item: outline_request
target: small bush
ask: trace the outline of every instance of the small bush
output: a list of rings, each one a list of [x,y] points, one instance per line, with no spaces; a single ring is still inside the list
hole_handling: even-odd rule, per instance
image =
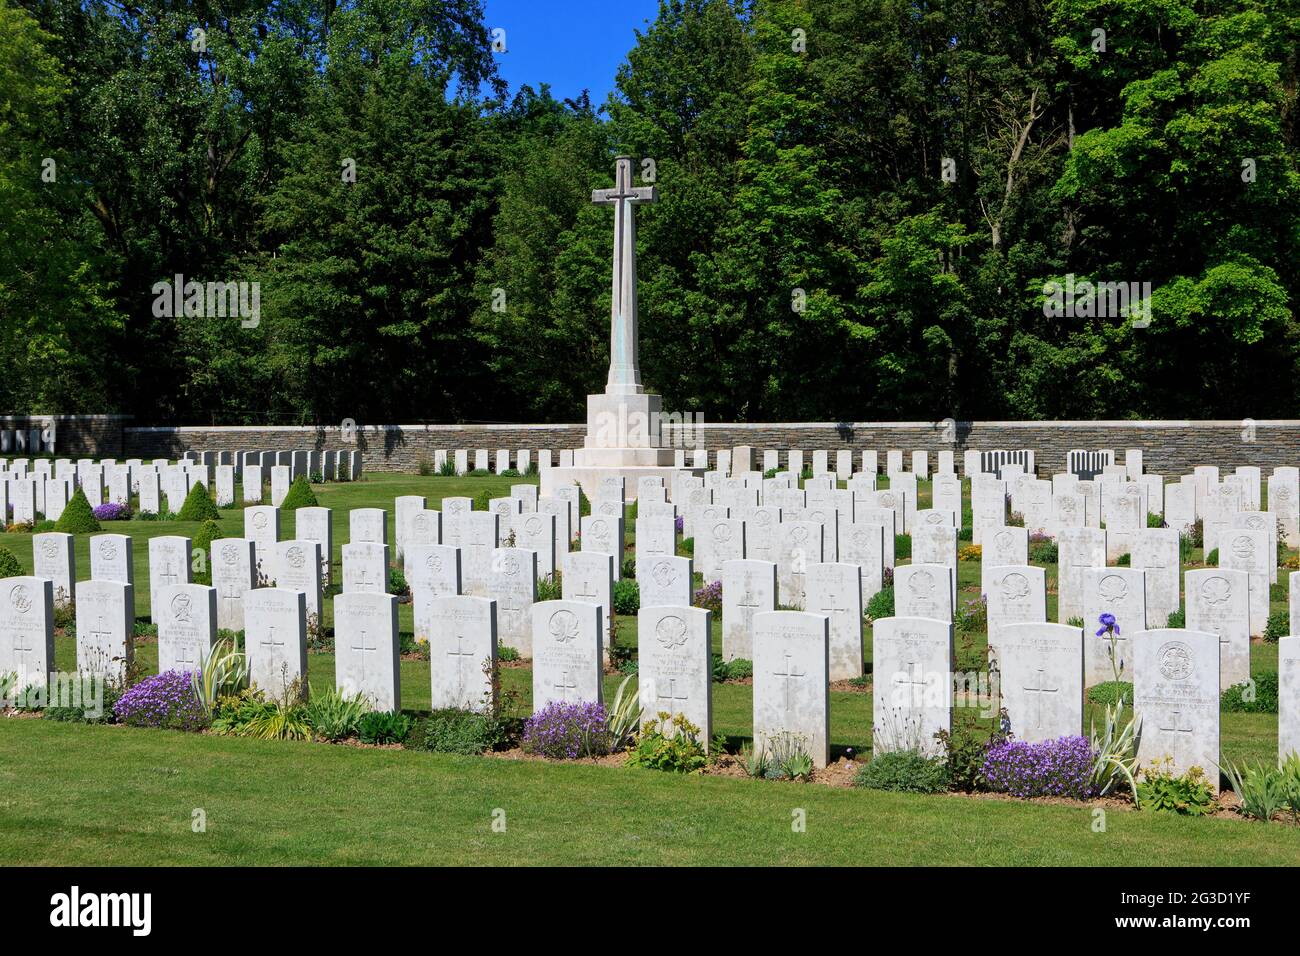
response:
[[[360,695],[349,697],[344,695],[334,687],[319,694],[312,692],[305,708],[305,717],[316,737],[330,741],[338,741],[356,735],[360,721],[367,713],[366,699]]]
[[[292,512],[304,507],[318,507],[318,500],[306,478],[300,475],[292,483],[286,493],[285,497],[279,507],[282,512]]]
[[[15,555],[6,548],[0,546],[0,578],[21,576],[25,573],[21,565]]]
[[[854,785],[862,788],[898,792],[929,794],[942,793],[949,789],[950,779],[946,764],[942,759],[927,757],[916,751],[902,750],[888,752],[877,755],[860,769],[854,779]]]
[[[1012,740],[1003,741],[989,747],[981,774],[990,789],[1024,798],[1052,796],[1086,799],[1093,795],[1092,774],[1095,757],[1090,741],[1083,736],[1068,736],[1036,743]]]
[[[537,582],[537,594],[536,598],[537,602],[562,599],[562,572],[558,569]]]
[[[970,524],[966,524],[958,530],[958,541],[973,541],[973,528]]]
[[[1251,713],[1278,713],[1279,703],[1279,675],[1275,672],[1266,672],[1251,680],[1234,685],[1223,691],[1221,695],[1221,710],[1230,712]]]
[[[1205,558],[1205,564],[1208,566],[1219,566],[1219,551],[1217,547],[1208,553]]]
[[[695,591],[692,602],[693,606],[712,611],[716,615],[721,614],[722,602],[722,582],[718,580],[704,584],[705,585]]]
[[[519,661],[522,657],[516,648],[508,646],[500,646],[498,649],[498,660],[501,662],[510,663]]]
[[[892,584],[871,596],[864,615],[871,621],[893,616],[895,609],[895,596]]]
[[[406,578],[402,569],[395,566],[389,569],[389,578],[388,593],[397,596],[404,596],[409,594],[410,589]]]
[[[141,681],[124,693],[114,706],[114,713],[119,722],[132,726],[197,731],[207,725],[207,716],[194,690],[189,673],[167,671]]]
[[[895,559],[910,559],[912,552],[912,543],[910,535],[902,534],[895,535]]]
[[[620,567],[620,573],[621,577],[635,580],[637,571],[636,568],[636,560],[634,556],[629,556],[624,559]]]
[[[407,738],[411,730],[412,722],[409,716],[399,711],[371,711],[361,717],[357,726],[358,737],[363,743],[374,744],[402,744]]]
[[[1186,627],[1186,617],[1184,609],[1180,608],[1168,615],[1166,627],[1176,629],[1181,629]]]
[[[550,701],[526,721],[523,737],[523,746],[526,751],[555,759],[572,759],[601,756],[609,753],[611,744],[605,707],[593,702],[564,702]]]
[[[418,459],[417,466],[417,474],[423,477],[428,477],[433,475],[434,471],[434,466],[432,461],[426,456],[422,456]]]
[[[456,474],[454,459],[449,455],[437,468],[437,474],[442,477],[454,477]]]
[[[1116,560],[1116,566],[1125,567],[1131,566],[1131,553],[1122,553]]]
[[[97,521],[128,520],[131,516],[129,508],[125,505],[113,502],[109,502],[93,507],[92,512]]]
[[[1154,513],[1147,513],[1146,518],[1146,528],[1164,528],[1165,524],[1162,516]]]
[[[725,680],[743,680],[753,677],[753,664],[751,660],[738,658],[724,664],[725,672],[726,673]]]
[[[453,709],[434,711],[428,718],[416,723],[404,744],[407,749],[466,755],[478,755],[503,745],[506,740],[501,723],[490,716],[469,711]]]
[[[627,577],[623,577],[613,583],[613,605],[615,613],[619,615],[636,615],[639,611],[639,586],[635,580]]]
[[[194,522],[195,521],[220,520],[220,513],[212,499],[206,486],[200,482],[196,482],[189,492],[177,516],[177,520]]]
[[[1159,812],[1169,812],[1181,815],[1200,816],[1209,814],[1214,809],[1214,797],[1210,784],[1205,780],[1203,768],[1194,767],[1181,776],[1174,776],[1164,763],[1156,762],[1149,768],[1143,770],[1141,779],[1137,785],[1137,796],[1141,809]]]
[[[195,584],[211,585],[211,567],[212,561],[211,546],[213,541],[226,536],[217,521],[210,519],[204,521],[195,535],[192,544],[192,553],[196,555],[202,552],[204,556],[203,571],[193,571],[193,579]]]
[[[1262,636],[1265,641],[1271,643],[1277,643],[1280,638],[1288,635],[1290,627],[1289,614],[1288,610],[1283,609],[1270,613]]]
[[[655,718],[647,721],[644,727],[637,735],[627,762],[627,766],[654,769],[668,772],[687,773],[697,772],[707,765],[708,759],[704,748],[699,740],[700,728],[692,723],[682,714],[671,715],[667,712],[659,712]]]
[[[55,530],[60,532],[74,534],[83,534],[95,532],[102,530],[99,522],[95,517],[83,490],[78,488],[69,501],[55,525]]]
[[[1101,705],[1116,705],[1121,695],[1128,705],[1132,705],[1134,699],[1133,686],[1131,682],[1123,681],[1106,681],[1095,685],[1088,689],[1087,695],[1090,702]]]
[[[1028,548],[1030,561],[1037,564],[1054,564],[1058,562],[1058,546],[1056,542],[1045,536],[1033,535],[1030,539]]]

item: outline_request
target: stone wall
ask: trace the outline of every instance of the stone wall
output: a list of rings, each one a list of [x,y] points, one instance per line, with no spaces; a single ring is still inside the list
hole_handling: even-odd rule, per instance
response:
[[[680,447],[717,449],[748,445],[755,449],[755,467],[760,466],[762,449],[803,449],[806,459],[813,450],[877,450],[882,468],[886,449],[927,450],[933,456],[939,449],[954,449],[959,466],[965,449],[1034,449],[1040,475],[1063,470],[1068,450],[1113,448],[1120,463],[1127,448],[1142,448],[1146,471],[1170,476],[1189,472],[1195,464],[1216,464],[1226,469],[1251,463],[1268,470],[1279,465],[1300,465],[1300,420],[1242,422],[1228,421],[957,422],[954,435],[940,423],[893,422],[706,424],[695,426]],[[420,425],[360,427],[348,442],[338,427],[291,426],[175,427],[121,427],[119,450],[84,453],[126,457],[176,457],[184,451],[279,450],[361,448],[366,471],[414,471],[438,449],[560,449],[582,447],[585,425]],[[665,441],[671,445],[683,429],[665,426]],[[60,443],[60,453],[73,453]]]
[[[0,415],[0,433],[5,433],[6,454],[16,456],[24,453],[16,450],[16,432],[38,430],[42,435],[42,452],[49,450],[45,447],[52,439],[54,453],[68,457],[119,457],[123,449],[123,427],[131,418],[119,415]],[[29,449],[25,453],[33,453],[35,449]]]

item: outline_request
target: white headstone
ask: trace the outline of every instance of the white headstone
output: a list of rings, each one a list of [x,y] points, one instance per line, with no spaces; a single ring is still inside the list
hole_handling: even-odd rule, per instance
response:
[[[256,567],[253,542],[245,538],[225,538],[212,541],[209,563],[212,583],[216,596],[216,627],[236,631],[244,630],[244,594],[257,586]]]
[[[200,668],[217,639],[218,624],[216,607],[217,593],[214,587],[195,584],[177,584],[163,588],[159,593],[158,605],[153,612],[153,620],[158,626],[158,667],[160,673],[167,671],[192,672]]]
[[[56,606],[66,604],[72,600],[76,577],[74,539],[72,535],[60,532],[48,532],[33,535],[33,577],[49,579],[52,583],[53,600]]]
[[[1221,690],[1250,679],[1249,582],[1246,572],[1220,568],[1189,570],[1185,576],[1187,596],[1186,605],[1186,622],[1189,630],[1215,634],[1220,646],[1220,670]]]
[[[1179,629],[1154,629],[1134,633],[1134,704],[1136,716],[1142,721],[1137,758],[1144,767],[1167,757],[1172,759],[1171,773],[1181,776],[1195,766],[1205,771],[1205,780],[1216,793],[1218,789],[1220,754],[1220,689],[1218,640],[1215,634]]]
[[[304,592],[306,600],[306,612],[309,622],[323,627],[322,583],[320,574],[321,562],[318,542],[307,540],[290,540],[277,543],[274,567],[274,578],[277,587]]]
[[[35,682],[44,683],[55,667],[53,628],[53,585],[48,579],[26,576],[0,579],[0,674],[17,674],[16,692]]]
[[[551,702],[603,702],[603,633],[601,627],[601,609],[596,605],[567,599],[534,603],[532,610],[532,625],[534,637],[533,678],[533,703],[535,713]]]
[[[532,656],[532,642],[530,609],[536,598],[537,573],[535,552],[519,548],[500,548],[493,551],[487,594],[496,601],[497,636],[500,645],[514,648],[525,658]]]
[[[354,592],[334,596],[335,660],[335,683],[339,693],[348,696],[364,696],[372,709],[382,712],[397,710],[401,707],[398,617],[398,602],[397,597],[381,593]]]
[[[244,511],[244,538],[253,542],[258,585],[268,584],[272,579],[275,547],[279,539],[280,511],[275,506],[249,506]]]
[[[797,746],[811,756],[816,767],[825,768],[829,759],[829,621],[824,615],[789,611],[772,611],[754,614],[753,734],[756,748],[769,753],[789,745]]]
[[[641,607],[662,606],[690,606],[692,599],[692,562],[690,558],[665,555],[647,558],[637,564],[637,578]]]
[[[77,583],[75,592],[77,668],[80,672],[99,674],[118,682],[125,678],[133,661],[134,600],[131,586],[120,582],[87,580]]]
[[[707,748],[712,738],[712,706],[711,611],[688,606],[642,606],[638,614],[638,677],[643,726],[662,712],[673,716],[681,714],[699,729],[698,739]]]
[[[383,544],[371,541],[349,542],[342,546],[342,593],[362,592],[388,593],[389,548]]]
[[[1081,734],[1083,726],[1083,662],[1084,632],[1079,627],[1043,622],[1007,624],[1002,629],[999,646],[1000,686],[1011,730],[1020,741],[1037,742]]]
[[[300,592],[279,588],[260,588],[244,593],[245,641],[251,686],[263,689],[270,697],[278,698],[286,695],[293,681],[306,681],[307,668],[305,596]]]
[[[953,628],[952,624],[928,618],[887,617],[873,623],[873,754],[913,749],[934,756],[941,751],[935,736],[939,731],[951,731]]]
[[[861,571],[857,564],[839,563],[818,563],[809,566],[806,583],[806,608],[809,613],[825,615],[829,620],[829,681],[839,681],[860,677],[864,674],[862,624],[863,614],[861,578]]]

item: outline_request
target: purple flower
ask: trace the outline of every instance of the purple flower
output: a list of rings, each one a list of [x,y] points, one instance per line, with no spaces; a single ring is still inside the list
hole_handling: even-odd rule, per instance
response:
[[[1056,796],[1085,799],[1095,795],[1091,781],[1092,770],[1096,755],[1088,739],[1081,736],[1069,736],[1037,743],[1009,740],[989,746],[981,772],[990,789],[1024,798],[1040,796]]]
[[[123,520],[130,517],[129,509],[124,505],[112,502],[99,505],[93,508],[93,514],[96,519],[103,521]]]
[[[1102,627],[1096,631],[1096,636],[1100,637],[1113,632],[1117,637],[1120,633],[1120,629],[1113,614],[1107,612],[1100,615],[1098,620]]]
[[[167,671],[144,680],[127,690],[114,706],[114,714],[121,723],[136,726],[196,731],[206,725],[207,717],[201,704],[194,691],[189,672]]]
[[[714,611],[715,614],[720,614],[722,609],[722,581],[718,580],[707,584],[695,591],[692,602],[694,606]]]
[[[525,751],[556,759],[572,759],[608,754],[611,748],[611,739],[607,726],[607,715],[603,706],[593,702],[573,702],[551,701],[526,721],[523,737],[523,747]]]
[[[678,515],[675,519],[675,531],[680,534],[684,531],[684,516]]]

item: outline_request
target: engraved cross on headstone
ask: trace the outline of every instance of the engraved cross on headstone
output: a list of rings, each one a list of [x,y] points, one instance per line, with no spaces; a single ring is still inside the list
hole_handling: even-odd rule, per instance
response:
[[[284,647],[286,643],[282,640],[276,641],[275,631],[276,629],[274,625],[268,625],[268,635],[258,643],[262,646],[268,648],[272,654],[276,653],[275,649]]]
[[[918,707],[924,704],[924,691],[928,685],[924,676],[922,667],[915,661],[910,661],[907,665],[907,669],[903,675],[895,674],[893,680],[894,687],[909,686],[915,689],[912,692],[912,705]]]
[[[790,693],[792,685],[791,680],[801,679],[807,676],[807,672],[798,672],[792,667],[791,654],[784,654],[785,662],[783,671],[774,671],[772,675],[782,680],[784,692],[784,708],[788,717],[791,707]]]
[[[463,646],[464,636],[458,634],[456,638],[457,644],[456,649],[447,651],[447,656],[453,657],[453,663],[456,669],[457,677],[457,697],[464,702],[465,694],[465,678],[464,665],[466,661],[474,656],[473,652],[465,650]]]
[[[365,653],[370,652],[377,653],[378,649],[377,643],[367,644],[366,639],[368,632],[362,628],[359,635],[359,639],[350,645],[350,649],[359,655],[360,670],[362,679],[365,680],[366,670],[366,660]]]
[[[592,203],[613,206],[615,211],[613,253],[611,312],[610,363],[606,394],[636,394],[642,391],[639,371],[637,315],[634,205],[658,201],[655,187],[632,187],[632,158],[620,155],[616,160],[616,183],[613,189],[592,190]]]
[[[1169,713],[1167,720],[1163,721],[1158,725],[1160,730],[1174,735],[1172,742],[1175,753],[1172,755],[1177,763],[1178,753],[1182,748],[1184,741],[1191,742],[1194,729],[1185,719],[1181,711],[1175,710]]]
[[[568,701],[568,692],[577,690],[578,686],[570,677],[569,671],[565,670],[562,673],[562,678],[554,684],[555,688],[559,691],[561,701]]]
[[[668,708],[670,715],[674,715],[680,711],[679,702],[685,701],[689,700],[689,695],[685,694],[680,695],[676,695],[675,690],[675,678],[668,678],[669,694],[664,694],[658,691],[656,696],[659,701],[668,701]]]
[[[1060,692],[1060,687],[1052,688],[1046,687],[1046,682],[1044,678],[1045,672],[1041,667],[1037,672],[1036,686],[1031,687],[1027,685],[1021,688],[1027,693],[1033,695],[1031,699],[1034,704],[1034,713],[1033,726],[1037,728],[1042,727],[1043,723],[1042,704],[1044,694],[1054,694]]]

